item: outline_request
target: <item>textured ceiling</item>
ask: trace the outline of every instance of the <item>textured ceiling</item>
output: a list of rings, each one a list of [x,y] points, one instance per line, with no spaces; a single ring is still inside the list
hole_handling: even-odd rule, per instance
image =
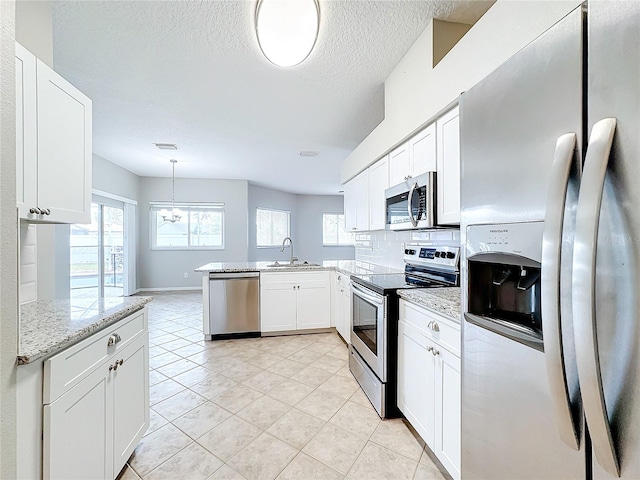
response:
[[[433,17],[472,24],[486,11],[491,2],[471,1],[408,1],[320,0],[321,22],[316,48],[303,64],[289,69],[276,68],[261,55],[253,28],[255,2],[246,0],[220,1],[94,1],[56,2],[54,9],[54,68],[93,100],[94,153],[143,176],[171,176],[170,158],[177,158],[176,176],[186,178],[219,178],[240,179],[294,193],[335,194],[340,188],[340,163],[383,118],[383,82]],[[161,152],[151,144],[155,142],[176,143],[181,148],[176,152]],[[319,151],[320,155],[314,158],[298,156],[301,150]]]

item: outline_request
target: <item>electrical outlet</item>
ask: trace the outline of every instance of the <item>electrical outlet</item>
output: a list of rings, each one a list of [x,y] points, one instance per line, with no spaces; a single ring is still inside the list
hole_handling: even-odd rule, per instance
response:
[[[188,274],[186,271],[184,274],[184,278],[187,279],[188,278]]]

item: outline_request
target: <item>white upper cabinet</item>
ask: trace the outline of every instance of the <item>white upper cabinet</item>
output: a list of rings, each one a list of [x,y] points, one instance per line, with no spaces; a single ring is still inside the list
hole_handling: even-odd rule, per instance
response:
[[[369,168],[369,230],[384,230],[386,223],[386,204],[385,191],[389,186],[389,166],[388,157],[386,156],[377,162]]]
[[[35,175],[37,171],[37,131],[36,118],[37,114],[36,101],[36,57],[16,42],[16,153],[17,181],[16,188],[18,209],[22,213],[37,204],[37,195]]]
[[[430,171],[436,171],[436,125],[432,124],[414,136],[409,141],[410,175],[414,177]]]
[[[385,228],[386,216],[386,206],[385,191],[389,186],[389,159],[385,157],[362,172],[344,185],[344,196],[345,228],[349,231],[360,231],[381,230]]]
[[[406,180],[406,178],[411,172],[409,147],[409,143],[406,142],[389,153],[389,180],[390,186],[394,186]]]
[[[21,218],[37,222],[66,223],[90,223],[92,143],[92,104],[89,98],[22,47],[16,43],[17,119],[16,149],[17,161],[18,209]]]
[[[369,230],[369,203],[370,199],[369,180],[369,170],[367,169],[359,174],[355,179],[356,185],[356,231],[365,231]]]
[[[345,226],[346,231],[355,231],[357,228],[356,220],[357,208],[357,202],[356,181],[355,178],[344,184],[344,204]]]
[[[437,120],[437,223],[441,225],[460,224],[460,145],[459,122],[459,109],[458,106]]]
[[[408,178],[417,176],[430,171],[436,171],[436,123],[430,125],[412,137],[406,142],[392,151],[389,155],[389,182],[390,186],[395,186],[407,180]]]

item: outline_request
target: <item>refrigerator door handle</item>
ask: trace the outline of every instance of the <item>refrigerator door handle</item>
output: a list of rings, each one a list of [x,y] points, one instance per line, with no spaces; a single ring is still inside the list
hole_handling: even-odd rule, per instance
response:
[[[544,352],[548,379],[556,421],[561,439],[570,447],[577,451],[580,447],[578,430],[573,417],[565,367],[562,337],[560,302],[560,264],[565,204],[570,172],[576,146],[576,134],[571,133],[560,136],[557,140],[551,174],[551,182],[547,196],[542,247],[541,300]]]
[[[585,160],[578,203],[575,232],[573,266],[573,286],[572,299],[577,366],[584,411],[597,461],[607,471],[616,477],[620,475],[619,463],[612,436],[604,394],[598,349],[597,323],[595,307],[596,255],[597,241],[600,213],[605,177],[616,126],[616,118],[607,118],[597,122],[592,129]]]

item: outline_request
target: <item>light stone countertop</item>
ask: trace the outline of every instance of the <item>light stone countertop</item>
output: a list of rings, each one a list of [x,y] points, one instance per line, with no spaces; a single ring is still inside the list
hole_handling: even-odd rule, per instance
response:
[[[461,317],[461,291],[460,287],[440,287],[436,288],[427,288],[405,289],[398,290],[399,296],[404,299],[417,305],[447,316],[460,323]]]
[[[284,272],[319,270],[337,270],[347,275],[364,274],[373,274],[402,273],[403,270],[378,265],[366,262],[362,262],[353,260],[332,260],[325,261],[320,265],[316,265],[289,267],[285,265],[280,267],[269,267],[273,262],[269,261],[257,262],[215,262],[209,263],[195,269],[196,272],[215,273],[254,272]]]
[[[24,365],[40,358],[54,354],[89,336],[93,333],[116,322],[141,309],[154,298],[147,296],[135,296],[133,297],[117,297],[101,298],[46,300],[36,301],[25,304],[20,307],[19,345],[17,361],[17,365]]]

